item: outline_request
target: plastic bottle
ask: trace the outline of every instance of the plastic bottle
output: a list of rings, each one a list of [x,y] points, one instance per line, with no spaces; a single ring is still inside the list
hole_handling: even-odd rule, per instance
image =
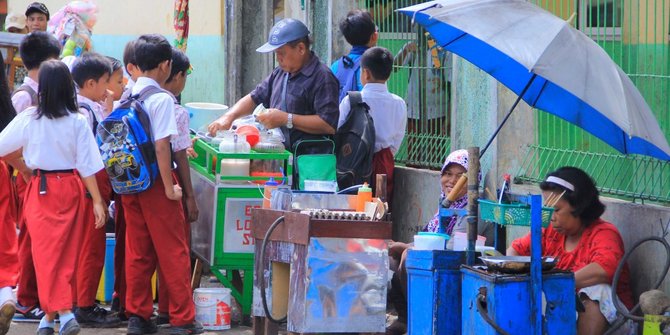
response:
[[[363,186],[358,189],[357,201],[356,210],[358,212],[362,212],[365,210],[365,206],[366,202],[371,202],[372,200],[372,190],[368,185],[367,183],[364,183]]]
[[[273,179],[275,178],[270,177],[268,181],[266,181],[264,188],[264,199],[262,204],[262,208],[266,209],[270,209],[271,207],[270,202],[273,189],[274,191],[278,186],[279,184]]]
[[[249,154],[251,149],[249,144],[246,140],[244,136],[230,132],[225,134],[223,139],[219,146],[219,152],[224,153],[234,153],[239,154],[244,153]],[[222,176],[249,176],[250,166],[250,159],[237,159],[225,158],[221,160],[220,172]],[[228,183],[246,183],[246,181],[225,181]]]

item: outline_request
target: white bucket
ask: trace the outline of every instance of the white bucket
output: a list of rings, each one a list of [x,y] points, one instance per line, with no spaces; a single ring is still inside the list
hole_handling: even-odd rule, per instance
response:
[[[205,330],[223,330],[230,329],[231,325],[231,290],[227,288],[199,288],[194,291],[193,296],[196,314],[195,319],[200,322]]]
[[[197,131],[206,129],[209,124],[214,121],[227,112],[228,106],[220,104],[212,103],[193,102],[185,104],[185,108],[189,111],[189,127]]]

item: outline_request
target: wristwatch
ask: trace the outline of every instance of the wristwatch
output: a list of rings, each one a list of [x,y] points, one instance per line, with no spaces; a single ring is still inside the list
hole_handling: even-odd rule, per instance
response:
[[[286,128],[291,129],[293,128],[293,115],[292,113],[288,113],[287,120]]]

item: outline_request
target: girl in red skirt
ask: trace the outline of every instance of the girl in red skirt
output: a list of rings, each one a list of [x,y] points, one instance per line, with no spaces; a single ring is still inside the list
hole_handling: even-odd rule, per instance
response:
[[[54,335],[54,317],[59,314],[61,325],[59,333],[66,335],[79,334],[80,327],[71,311],[73,298],[71,284],[83,227],[82,215],[84,200],[84,185],[92,197],[96,227],[101,228],[104,224],[106,210],[100,195],[94,174],[103,168],[102,160],[86,117],[78,112],[74,84],[68,68],[64,63],[56,60],[43,62],[39,71],[39,102],[37,107],[28,109],[16,117],[0,134],[0,158],[21,148],[26,165],[34,172],[28,184],[24,200],[24,209],[26,224],[33,242],[32,248],[37,280],[40,304],[46,315],[39,323],[37,335]]]
[[[11,181],[11,170],[5,161],[0,158],[0,335],[7,334],[13,316],[16,309],[14,295],[13,297],[12,287],[16,286],[19,268],[17,252],[18,248],[17,244],[16,221],[14,185]],[[0,71],[0,132],[9,124],[16,114],[11,102],[7,80],[5,71]]]

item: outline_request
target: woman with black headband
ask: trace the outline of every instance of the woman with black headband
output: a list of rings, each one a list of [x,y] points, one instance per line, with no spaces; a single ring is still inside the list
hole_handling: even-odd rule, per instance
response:
[[[548,174],[547,179],[540,184],[544,199],[551,199],[554,209],[550,226],[542,231],[542,255],[557,257],[557,268],[574,272],[576,289],[585,311],[578,313],[578,334],[603,334],[616,319],[616,310],[613,303],[611,286],[616,269],[624,254],[624,246],[620,233],[614,225],[601,219],[605,206],[599,199],[599,193],[593,180],[583,171],[574,167],[563,167]],[[626,265],[618,283],[617,296],[629,310],[634,305],[629,284],[629,272]],[[530,255],[530,234],[514,241],[507,251],[507,255]],[[618,329],[617,334],[630,334],[634,329],[630,323]]]

